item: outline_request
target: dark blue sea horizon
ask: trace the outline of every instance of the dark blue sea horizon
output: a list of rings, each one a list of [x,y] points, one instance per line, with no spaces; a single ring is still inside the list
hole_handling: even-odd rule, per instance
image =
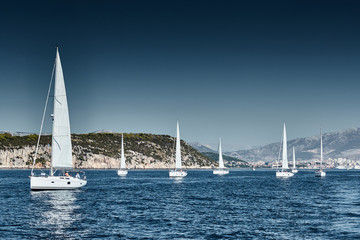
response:
[[[154,170],[131,170],[126,178],[118,177],[115,170],[86,170],[88,184],[84,188],[71,191],[30,191],[29,182],[30,170],[0,170],[0,238],[5,239],[181,239],[360,239],[360,171],[351,170],[328,171],[326,178],[314,178],[314,171],[301,171],[290,179],[276,179],[274,170],[232,171],[227,176],[214,176],[210,170],[190,170],[183,180],[169,179],[168,171]]]

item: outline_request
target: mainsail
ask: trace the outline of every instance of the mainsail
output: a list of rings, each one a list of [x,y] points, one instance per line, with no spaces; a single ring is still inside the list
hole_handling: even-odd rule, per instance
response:
[[[323,157],[323,150],[322,135],[322,131],[320,128],[320,169],[322,169]]]
[[[221,140],[221,139],[220,137],[219,144],[219,151],[218,149],[219,153],[219,168],[224,168],[224,165],[222,153]]]
[[[296,168],[295,159],[295,150],[293,145],[293,168],[295,169]]]
[[[121,158],[120,167],[121,169],[125,169],[126,167],[125,163],[124,148],[123,135],[122,133],[121,146]]]
[[[54,107],[53,118],[52,141],[52,150],[51,163],[52,168],[73,168],[72,153],[72,149],[70,129],[70,125],[66,92],[63,74],[59,53],[57,48],[56,57],[55,84],[54,85]]]
[[[286,126],[284,122],[283,137],[283,144],[282,161],[282,169],[288,169],[288,165],[287,152],[287,143],[286,130]]]
[[[176,154],[175,167],[176,169],[180,169],[182,168],[181,157],[180,139],[179,124],[179,122],[177,122],[177,130],[176,147]]]

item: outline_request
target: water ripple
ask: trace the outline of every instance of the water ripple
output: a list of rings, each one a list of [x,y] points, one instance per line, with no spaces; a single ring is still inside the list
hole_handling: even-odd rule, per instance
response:
[[[53,191],[33,192],[29,190],[28,170],[0,170],[0,199],[0,238],[17,239],[32,239],[36,238],[55,239],[232,239],[360,239],[360,191],[359,187],[360,171],[329,171],[325,179],[315,178],[313,171],[301,171],[292,178],[286,179],[276,179],[274,171],[231,171],[228,176],[215,176],[209,171],[189,171],[188,176],[181,180],[169,179],[167,171],[130,171],[127,178],[119,178],[114,171],[87,171],[88,185],[82,189],[74,191]]]

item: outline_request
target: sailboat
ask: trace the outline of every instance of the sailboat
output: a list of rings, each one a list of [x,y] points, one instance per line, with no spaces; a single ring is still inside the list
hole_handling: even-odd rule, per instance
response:
[[[287,150],[287,143],[286,130],[286,126],[284,122],[283,134],[282,157],[282,168],[276,172],[276,177],[291,177],[295,174],[287,170],[290,168],[288,167]]]
[[[182,171],[181,154],[180,137],[179,126],[179,122],[177,122],[177,129],[176,146],[176,154],[175,165],[175,169],[169,171],[169,177],[183,177],[187,176],[187,172],[183,170]]]
[[[293,156],[293,164],[292,173],[295,173],[293,174],[298,173],[298,170],[296,169],[295,158],[295,150],[293,145],[293,153],[292,158]]]
[[[219,168],[213,170],[213,174],[222,175],[228,174],[229,173],[229,169],[226,169],[224,166],[223,158],[222,154],[221,139],[220,137],[219,144],[219,151],[218,149],[219,155]]]
[[[323,151],[322,136],[322,132],[320,128],[320,169],[315,171],[315,177],[324,177],[326,176],[326,172],[324,171],[322,167],[323,157]]]
[[[128,174],[128,170],[126,168],[124,152],[124,144],[123,139],[123,135],[122,133],[121,144],[121,155],[120,168],[117,173],[118,173],[119,176],[126,176]]]
[[[55,71],[54,96],[54,101],[53,114],[51,114],[53,122],[52,129],[51,169],[49,175],[42,171],[40,175],[34,174],[34,169],[37,157],[40,139],[47,107],[50,92],[53,78],[51,78],[46,101],[39,134],[30,179],[30,186],[31,190],[55,190],[74,189],[82,187],[87,184],[86,176],[83,172],[75,171],[71,171],[74,167],[72,159],[72,150],[69,115],[68,108],[65,85],[61,63],[58,48],[56,48],[56,57],[53,72]]]

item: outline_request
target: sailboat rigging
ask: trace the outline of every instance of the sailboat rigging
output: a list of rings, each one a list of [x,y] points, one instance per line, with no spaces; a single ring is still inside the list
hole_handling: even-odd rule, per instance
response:
[[[128,169],[127,171],[126,166],[124,152],[124,146],[123,135],[122,133],[121,140],[121,155],[120,164],[120,168],[117,173],[118,173],[119,176],[126,176],[128,173]]]
[[[175,165],[175,169],[170,170],[169,173],[169,177],[183,177],[187,176],[187,172],[182,169],[181,154],[180,136],[179,126],[179,122],[177,120],[177,129],[176,146],[176,150]]]
[[[295,174],[287,170],[290,168],[288,167],[287,150],[287,143],[286,126],[284,122],[283,135],[282,153],[282,168],[276,172],[276,177],[291,177]]]
[[[323,160],[323,147],[322,136],[322,132],[320,128],[320,168],[316,171],[315,172],[315,177],[324,177],[326,176],[326,172],[324,170],[322,166]]]
[[[219,155],[219,166],[218,168],[213,170],[213,174],[220,175],[224,175],[229,173],[229,170],[224,167],[224,163],[222,153],[221,138],[219,140],[219,151],[218,149]]]
[[[31,190],[51,190],[74,189],[85,186],[87,182],[85,174],[83,172],[71,171],[74,167],[72,157],[72,150],[70,124],[68,106],[64,78],[58,48],[56,48],[56,55],[55,64],[50,84],[46,101],[39,134],[30,179],[30,186]],[[53,75],[55,75],[54,88],[54,97],[53,114],[51,114],[53,122],[52,129],[51,169],[49,175],[43,172],[39,175],[34,174],[34,169],[39,147],[41,134],[50,92],[52,84]]]

